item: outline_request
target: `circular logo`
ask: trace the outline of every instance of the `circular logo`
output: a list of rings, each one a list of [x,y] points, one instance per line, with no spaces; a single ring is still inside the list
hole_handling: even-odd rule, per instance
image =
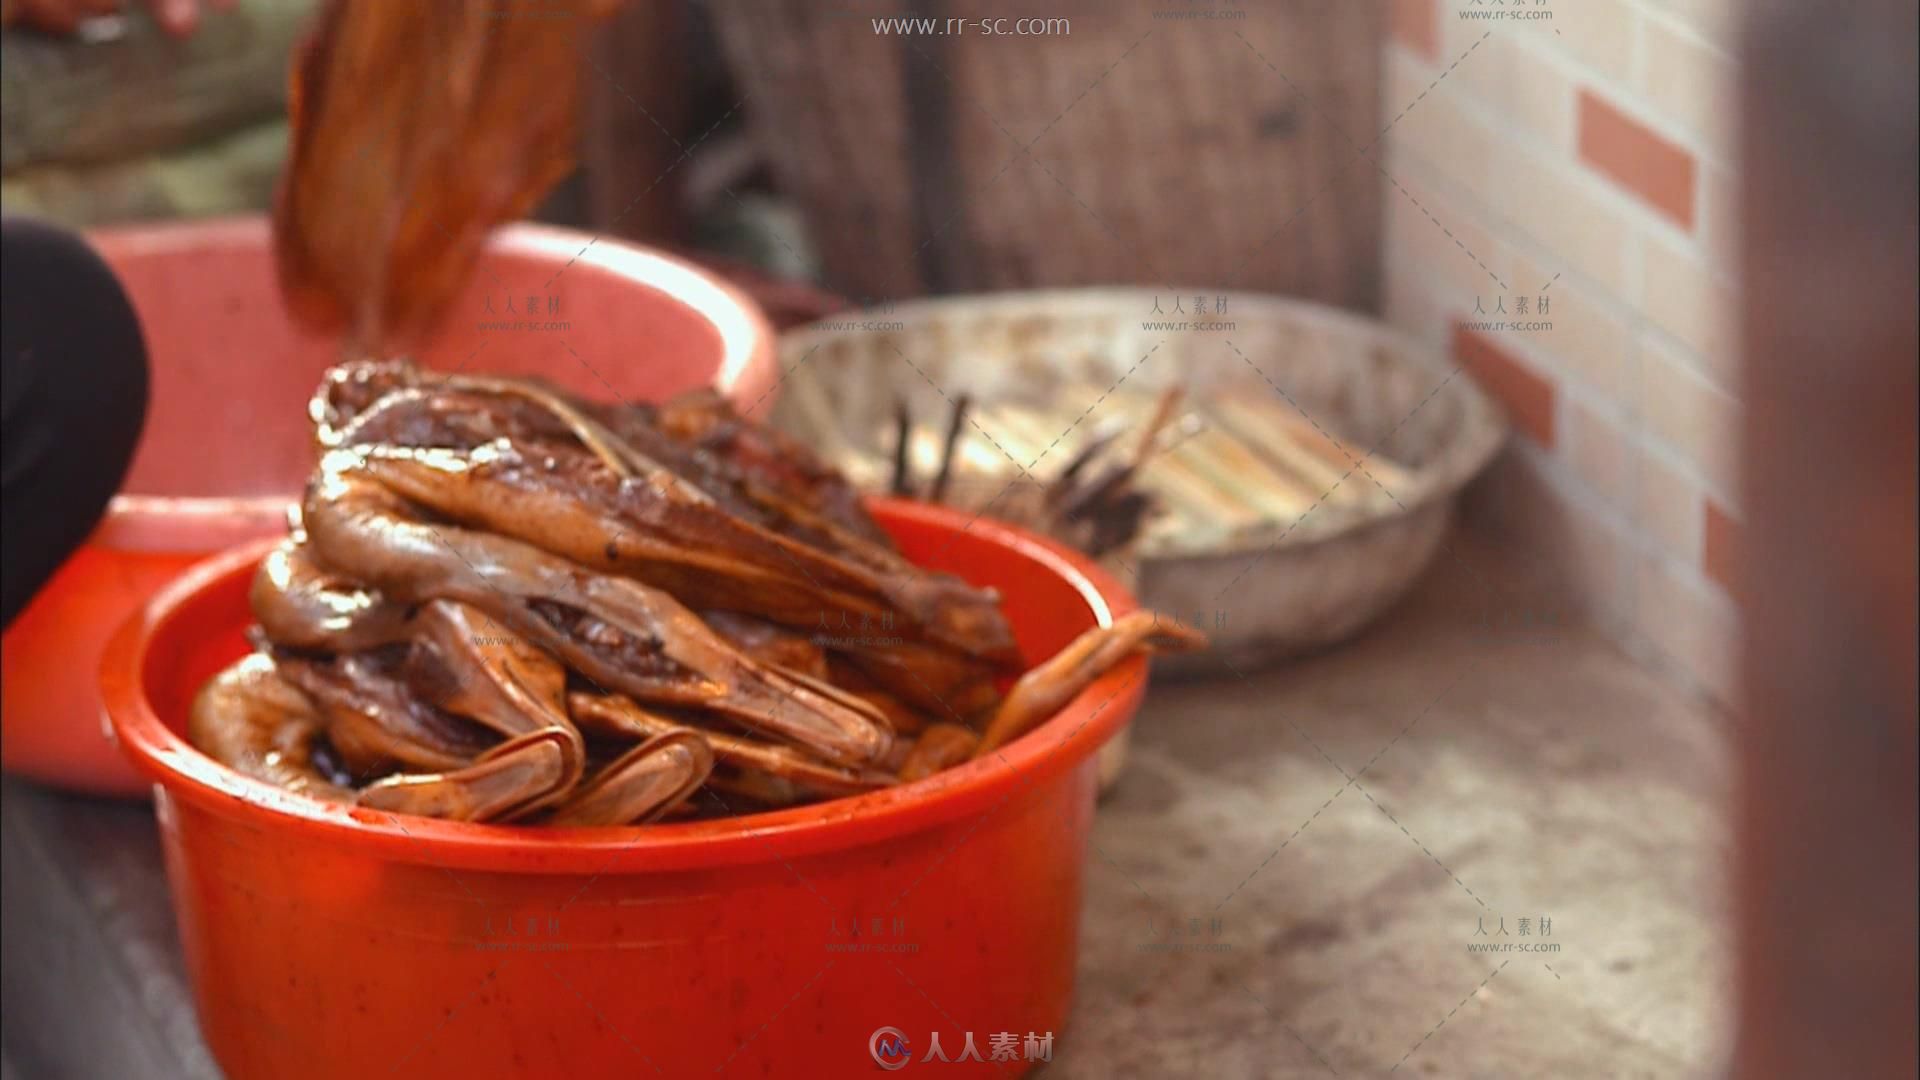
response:
[[[881,1068],[891,1071],[903,1068],[911,1061],[911,1052],[906,1035],[897,1028],[887,1026],[876,1029],[869,1038],[869,1049],[874,1060]]]

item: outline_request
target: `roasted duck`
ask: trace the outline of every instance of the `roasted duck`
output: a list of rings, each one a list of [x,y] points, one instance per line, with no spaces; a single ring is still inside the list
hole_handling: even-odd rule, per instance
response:
[[[295,58],[288,87],[291,146],[272,216],[281,288],[293,313],[314,330],[343,334],[368,349],[419,339],[438,322],[469,276],[490,229],[524,215],[573,166],[585,42],[597,19],[616,10],[619,0],[432,0],[425,2],[326,0],[317,11],[312,31]]]
[[[852,795],[923,777],[994,750],[1035,725],[1128,654],[1201,645],[1196,631],[1140,613],[1089,633],[1025,675],[995,593],[908,563],[868,515],[848,482],[802,447],[740,417],[711,393],[644,408],[582,402],[537,382],[436,374],[402,362],[351,362],[328,371],[310,406],[320,461],[283,542],[261,565],[252,589],[257,650],[213,680],[194,702],[188,735],[206,753],[247,774],[320,798],[455,820],[597,825],[650,821],[669,814],[737,812]],[[884,635],[818,633],[856,620],[888,628]]]

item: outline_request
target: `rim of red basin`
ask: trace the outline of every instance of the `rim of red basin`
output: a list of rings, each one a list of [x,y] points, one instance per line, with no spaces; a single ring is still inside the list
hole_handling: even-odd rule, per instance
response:
[[[457,823],[324,802],[246,776],[202,754],[162,721],[147,698],[142,677],[155,639],[198,594],[256,565],[275,541],[262,539],[203,561],[172,582],[119,628],[105,652],[100,673],[102,696],[113,734],[138,769],[174,798],[292,839],[324,841],[386,861],[508,872],[604,875],[780,861],[819,852],[845,850],[992,812],[1081,763],[1118,731],[1135,712],[1146,687],[1147,660],[1136,656],[1103,675],[1038,727],[992,754],[927,778],[864,795],[741,817],[642,826],[562,828]],[[1085,556],[1024,530],[941,507],[882,499],[871,502],[877,516],[953,533],[970,532],[1042,567],[1074,588],[1100,626],[1137,607],[1131,593]]]
[[[564,261],[585,260],[591,267],[665,294],[688,306],[717,330],[724,354],[712,385],[743,411],[765,403],[779,382],[775,332],[756,302],[732,283],[691,261],[669,253],[568,228],[531,223],[515,223],[498,228],[488,241],[488,250],[513,255],[544,256]],[[215,552],[283,529],[293,493],[239,497],[124,494],[115,495],[89,542],[118,550],[169,553]],[[181,247],[264,247],[270,243],[270,222],[262,215],[109,227],[89,232],[88,237],[110,260],[159,254]]]

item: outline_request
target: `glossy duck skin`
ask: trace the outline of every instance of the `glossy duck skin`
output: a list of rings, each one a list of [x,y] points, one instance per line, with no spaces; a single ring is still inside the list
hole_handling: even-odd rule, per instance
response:
[[[410,623],[414,635],[407,665],[411,684],[438,707],[470,718],[510,737],[542,729],[571,727],[564,704],[566,670],[548,654],[512,636],[478,608],[452,600],[434,599],[420,605]]]
[[[839,472],[799,442],[770,427],[743,419],[723,396],[710,391],[695,391],[656,406],[634,406],[634,413],[695,453],[708,455],[730,466],[742,490],[768,504],[804,508],[806,515],[829,523],[837,532],[891,552],[893,543],[861,504],[859,491]]]
[[[829,668],[826,650],[818,643],[790,629],[757,617],[724,611],[706,611],[699,614],[707,625],[740,651],[761,663],[818,680],[829,679]]]
[[[758,476],[700,446],[677,441],[645,422],[641,410],[575,404],[550,391],[495,381],[437,377],[364,365],[330,379],[310,406],[326,447],[354,447],[389,488],[457,522],[515,537],[594,569],[631,576],[670,591],[692,606],[753,613],[803,630],[841,614],[881,621],[969,656],[1004,665],[1014,659],[1012,640],[992,594],[913,566],[870,534],[878,531],[864,515],[848,511],[840,487],[796,481],[779,488],[764,468]]]
[[[331,374],[309,407],[326,447],[352,446],[370,468],[390,478],[405,472],[400,492],[446,495],[431,469],[410,469],[404,448],[491,452],[504,439],[529,466],[534,486],[550,483],[536,474],[572,467],[605,471],[596,454],[584,454],[575,432],[584,411],[608,420],[601,440],[644,440],[645,453],[614,452],[657,473],[662,459],[698,478],[699,487],[678,489],[696,503],[714,493],[719,509],[807,538],[825,529],[861,573],[914,576],[948,596],[936,602],[961,615],[993,599],[944,575],[927,575],[865,536],[878,531],[863,510],[845,510],[844,483],[813,480],[827,468],[788,440],[747,424],[702,394],[693,406],[661,405],[659,415],[674,417],[689,443],[674,441],[639,420],[647,410],[562,405],[572,419],[555,414],[547,391],[538,399],[420,373],[408,365],[345,364]],[[828,643],[889,697],[954,720],[988,709],[999,699],[993,681],[1007,669],[999,658],[1008,648],[1003,621],[994,607],[989,618],[965,615],[987,627],[985,649],[995,660],[904,638],[916,630],[906,615],[824,587],[835,580],[827,569],[797,564],[785,548],[760,551],[779,573],[742,578],[733,563],[678,542],[668,545],[669,562],[630,560],[613,568],[697,602],[713,601],[765,617],[782,611],[793,632],[831,630],[838,624],[881,628],[873,633],[831,635]],[[637,557],[660,548],[637,543],[638,530],[591,515],[582,528],[578,503],[561,492],[559,513],[528,514],[525,499],[503,491],[487,512],[465,514],[484,529],[500,526],[504,518],[530,523],[502,530],[588,565],[605,564],[607,551]],[[729,449],[749,445],[760,458],[780,452],[794,462],[791,482],[769,467],[745,468],[715,454],[705,443]],[[809,497],[825,505],[804,524],[766,509],[775,504],[792,510]],[[469,462],[443,455],[441,467],[469,472]],[[818,662],[810,656],[800,670],[819,678]],[[703,559],[692,574],[686,559]],[[909,719],[904,731],[922,726]]]
[[[690,731],[662,733],[635,746],[574,791],[554,811],[547,823],[558,826],[575,826],[649,822],[679,806],[708,779],[714,764],[714,752],[705,739]]]
[[[324,721],[308,697],[280,674],[271,658],[257,652],[221,672],[196,695],[189,713],[187,735],[195,746],[237,771],[294,792],[332,801],[352,801],[353,791],[326,776],[313,759],[324,732]]]
[[[568,696],[570,711],[581,730],[610,737],[647,739],[675,733],[696,734],[711,747],[716,758],[737,773],[757,773],[789,786],[792,797],[761,799],[774,804],[861,794],[887,786],[895,778],[875,770],[858,771],[837,766],[790,747],[733,735],[709,726],[700,726],[643,708],[625,695],[576,692]]]
[[[613,824],[702,811],[686,802],[698,788],[731,813],[858,795],[956,767],[1018,736],[1118,662],[1139,651],[1196,646],[1199,635],[1136,613],[1085,634],[1000,694],[1013,641],[995,594],[910,565],[891,545],[866,535],[864,509],[848,509],[838,479],[782,443],[707,400],[648,409],[582,404],[538,383],[436,375],[402,364],[353,363],[331,372],[310,404],[322,458],[283,543],[258,568],[251,593],[271,682],[217,681],[208,696],[209,750],[255,771],[291,769],[287,781],[371,808],[459,820]]]
[[[856,764],[880,758],[891,740],[884,722],[871,709],[844,695],[828,696],[782,672],[760,666],[722,640],[672,597],[628,579],[595,574],[520,541],[452,526],[426,524],[403,500],[374,480],[353,451],[334,451],[308,494],[303,513],[313,545],[327,562],[403,601],[454,599],[473,605],[507,628],[550,651],[597,685],[655,702],[709,707],[773,736],[802,745],[830,759]]]
[[[489,742],[474,725],[510,739],[549,728],[562,732],[567,786],[579,780],[585,754],[563,708],[565,669],[537,648],[511,648],[512,641],[479,610],[447,600],[405,606],[320,568],[306,543],[290,538],[262,562],[250,594],[264,636],[273,644],[283,674],[315,701],[328,718],[328,736],[350,770],[359,775],[399,768],[454,770],[485,752]],[[404,650],[402,664],[380,664],[370,650]],[[343,654],[322,659],[292,651],[328,649]]]
[[[326,736],[349,775],[368,780],[396,771],[446,772],[462,768],[492,747],[499,737],[464,719],[436,709],[411,691],[392,666],[369,654],[319,657],[276,651],[270,655],[282,678],[308,696],[325,720]]]
[[[826,615],[896,623],[902,633],[914,633],[969,655],[1005,660],[1012,646],[1003,624],[989,615],[992,600],[969,597],[955,603],[958,590],[948,581],[860,565],[759,527],[729,513],[689,485],[659,471],[624,479],[587,453],[546,450],[537,458],[510,443],[494,443],[468,453],[376,447],[366,452],[367,468],[384,486],[454,522],[518,539],[598,571],[630,577],[660,587],[693,606],[748,612],[797,628],[812,628]]]
[[[465,821],[497,819],[537,804],[558,789],[566,777],[566,739],[562,733],[550,730],[501,744],[481,754],[476,761],[441,773],[398,773],[356,791],[327,777],[314,758],[328,727],[316,705],[279,671],[272,658],[257,652],[217,675],[195,700],[189,714],[189,738],[205,752],[233,768],[296,793],[378,809]]]
[[[1152,611],[1134,611],[1108,625],[1087,630],[1059,652],[1022,676],[993,713],[973,753],[978,758],[1031,729],[1034,725],[1057,712],[1062,705],[1126,657],[1142,651],[1183,651],[1204,647],[1206,639],[1199,631]]]
[[[326,659],[255,653],[223,672],[201,692],[190,713],[189,737],[207,753],[243,772],[295,792],[376,809],[461,821],[510,821],[531,818],[550,808],[546,821],[561,825],[617,825],[651,820],[677,807],[706,780],[714,764],[711,748],[691,729],[662,732],[583,779],[582,741],[570,722],[540,725],[504,741],[476,738],[472,729],[448,733],[452,719],[427,706],[364,654]],[[315,758],[324,738],[354,773],[385,773],[357,791],[326,775]]]
[[[273,550],[257,570],[250,595],[254,610],[266,635],[276,643],[290,648],[358,651],[403,640],[407,631],[405,608],[388,603],[380,594],[326,570],[315,561],[310,546],[292,536]]]
[[[894,699],[936,719],[965,720],[995,706],[1001,697],[994,681],[1003,673],[1001,667],[942,649],[887,637],[884,627],[866,631],[839,631],[854,641],[865,642],[864,647],[837,649],[863,680]],[[839,628],[829,626],[829,634]]]
[[[898,777],[903,783],[918,780],[970,760],[975,754],[981,740],[980,734],[965,725],[941,722],[930,725],[911,744],[897,770]]]
[[[355,802],[370,808],[457,821],[513,820],[551,803],[567,794],[576,767],[573,762],[574,742],[562,729],[545,729],[498,744],[469,766],[443,774],[397,773],[359,790]]]

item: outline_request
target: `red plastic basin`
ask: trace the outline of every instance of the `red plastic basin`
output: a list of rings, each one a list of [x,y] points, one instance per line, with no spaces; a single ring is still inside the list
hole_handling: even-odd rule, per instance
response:
[[[340,359],[338,342],[301,335],[288,320],[275,283],[265,219],[248,218],[102,231],[91,238],[122,279],[140,316],[153,370],[151,408],[128,480],[90,541],[61,569],[3,636],[4,725],[0,727],[0,756],[7,770],[59,785],[105,794],[142,794],[147,786],[104,739],[94,674],[107,636],[163,583],[199,560],[251,538],[283,533],[285,508],[314,465],[305,406],[324,368]],[[678,259],[568,230],[518,224],[499,231],[422,361],[434,367],[475,372],[539,374],[597,399],[651,400],[705,384],[719,387],[742,408],[765,412],[777,374],[771,331],[755,305],[717,278]]]
[[[320,803],[241,776],[192,749],[180,735],[191,696],[210,675],[242,653],[249,577],[268,545],[256,543],[209,561],[171,585],[114,637],[101,672],[112,727],[139,769],[152,778],[174,905],[205,1038],[231,1078],[292,1077],[673,1076],[712,1075],[858,1077],[878,1074],[869,1041],[884,1026],[903,1032],[917,1065],[936,1031],[947,1056],[958,1057],[971,1030],[981,1061],[937,1066],[940,1076],[1017,1075],[1025,1070],[1025,1035],[1062,1034],[1074,978],[1083,872],[1095,798],[1095,752],[1138,708],[1147,662],[1136,658],[1104,676],[1039,728],[986,758],[912,784],[861,797],[744,818],[631,828],[566,830],[457,824]],[[1118,584],[1078,555],[1025,533],[939,508],[880,501],[878,517],[912,559],[1000,589],[1019,645],[1031,661],[1133,606]],[[993,1034],[1017,1036],[1014,1063],[990,1061]]]

